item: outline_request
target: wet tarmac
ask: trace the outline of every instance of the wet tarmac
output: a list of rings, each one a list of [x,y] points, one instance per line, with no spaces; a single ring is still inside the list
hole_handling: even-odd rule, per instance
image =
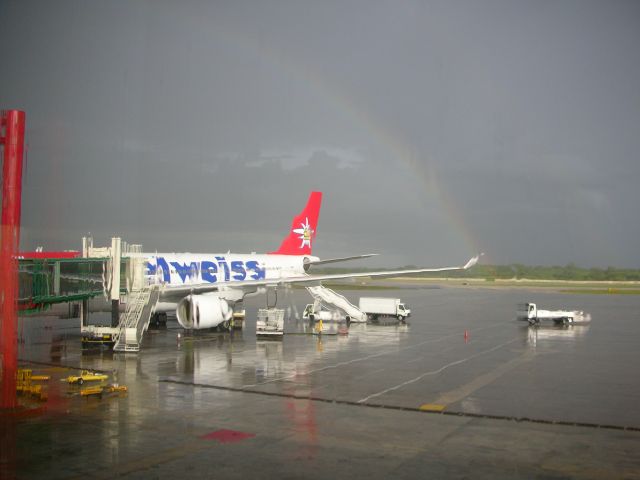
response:
[[[255,340],[256,309],[265,305],[263,296],[246,302],[247,318],[244,330],[231,333],[197,332],[188,335],[172,321],[166,329],[148,331],[140,354],[114,354],[106,350],[81,352],[78,320],[41,317],[21,320],[21,364],[52,376],[46,410],[12,424],[12,435],[4,434],[3,472],[21,478],[72,478],[78,476],[145,478],[165,478],[187,475],[194,478],[324,478],[328,476],[492,478],[640,478],[640,385],[638,378],[640,327],[640,295],[568,295],[516,289],[440,288],[407,285],[390,291],[346,290],[342,292],[355,303],[360,296],[400,297],[414,312],[408,323],[351,324],[348,335],[311,335],[307,323],[288,317],[283,340]],[[591,314],[591,325],[531,327],[514,319],[517,303],[535,302],[542,308],[582,309]],[[128,386],[128,393],[88,399],[79,395],[81,387],[56,381],[79,368],[89,368],[111,373],[111,380]],[[309,299],[305,291],[294,290],[286,297],[281,295],[279,306],[295,305],[300,312]]]

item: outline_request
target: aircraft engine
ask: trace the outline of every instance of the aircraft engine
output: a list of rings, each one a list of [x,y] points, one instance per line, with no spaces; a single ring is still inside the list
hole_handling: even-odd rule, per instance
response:
[[[181,300],[178,304],[176,311],[177,319],[181,326],[186,329],[203,329],[216,327],[229,321],[233,315],[233,310],[227,301],[215,295],[189,295]]]

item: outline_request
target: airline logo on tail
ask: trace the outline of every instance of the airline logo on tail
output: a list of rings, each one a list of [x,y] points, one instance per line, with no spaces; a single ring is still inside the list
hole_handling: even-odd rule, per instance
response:
[[[301,223],[301,228],[293,229],[292,232],[301,236],[297,237],[302,241],[300,248],[304,248],[306,244],[311,249],[311,238],[315,231],[310,227],[308,218],[305,218],[305,223]]]
[[[312,248],[312,242],[317,232],[317,226],[322,198],[322,192],[311,192],[306,206],[300,214],[294,217],[289,235],[283,241],[279,249],[270,254],[291,255],[310,255]]]

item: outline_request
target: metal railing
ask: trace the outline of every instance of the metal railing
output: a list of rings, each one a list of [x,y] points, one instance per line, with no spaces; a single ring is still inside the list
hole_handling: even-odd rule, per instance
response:
[[[118,337],[114,345],[114,351],[126,351],[135,352],[139,351],[141,340],[146,329],[152,312],[158,299],[159,291],[154,285],[149,286],[145,286],[139,290],[135,290],[130,293],[126,310],[120,322]]]

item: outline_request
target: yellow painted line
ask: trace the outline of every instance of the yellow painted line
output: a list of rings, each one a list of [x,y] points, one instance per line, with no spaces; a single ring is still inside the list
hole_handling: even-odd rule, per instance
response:
[[[419,407],[419,410],[423,411],[436,412],[443,412],[446,407],[446,405],[440,404],[424,404]]]

